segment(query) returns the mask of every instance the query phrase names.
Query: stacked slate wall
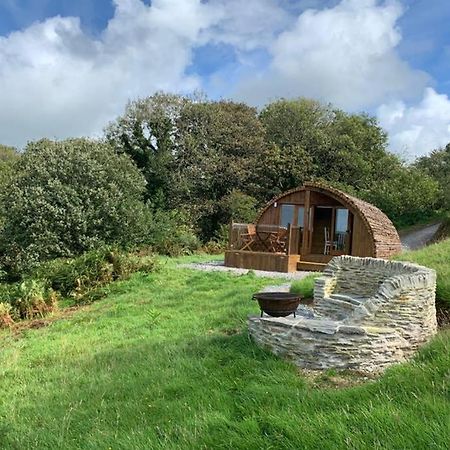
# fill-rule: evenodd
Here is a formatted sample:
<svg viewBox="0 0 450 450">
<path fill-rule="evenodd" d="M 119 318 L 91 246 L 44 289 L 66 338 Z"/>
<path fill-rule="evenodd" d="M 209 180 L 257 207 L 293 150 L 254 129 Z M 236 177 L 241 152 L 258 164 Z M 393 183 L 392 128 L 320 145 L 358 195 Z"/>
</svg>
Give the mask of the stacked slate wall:
<svg viewBox="0 0 450 450">
<path fill-rule="evenodd" d="M 378 259 L 343 256 L 332 259 L 321 277 L 316 280 L 314 296 L 314 317 L 281 318 L 263 317 L 249 317 L 249 331 L 255 342 L 270 349 L 275 353 L 290 358 L 297 366 L 312 369 L 334 368 L 379 371 L 394 363 L 406 360 L 436 332 L 435 290 L 436 276 L 434 270 L 412 264 Z"/>
</svg>

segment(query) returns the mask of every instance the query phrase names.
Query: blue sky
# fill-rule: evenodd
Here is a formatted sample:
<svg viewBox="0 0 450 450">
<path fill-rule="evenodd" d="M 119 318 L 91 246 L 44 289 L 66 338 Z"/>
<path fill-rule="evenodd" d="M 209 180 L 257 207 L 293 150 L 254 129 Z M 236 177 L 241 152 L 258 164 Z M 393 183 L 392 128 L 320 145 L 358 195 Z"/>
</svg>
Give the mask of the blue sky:
<svg viewBox="0 0 450 450">
<path fill-rule="evenodd" d="M 376 116 L 389 133 L 391 149 L 410 159 L 450 142 L 450 2 L 442 0 L 335 0 L 331 1 L 317 0 L 153 0 L 0 0 L 0 101 L 11 106 L 0 111 L 0 142 L 21 147 L 29 140 L 42 137 L 59 138 L 82 135 L 98 135 L 106 124 L 122 112 L 128 100 L 149 95 L 158 90 L 186 93 L 201 89 L 213 98 L 229 98 L 245 101 L 259 107 L 276 98 L 306 96 L 329 102 L 350 112 L 366 111 Z"/>
</svg>

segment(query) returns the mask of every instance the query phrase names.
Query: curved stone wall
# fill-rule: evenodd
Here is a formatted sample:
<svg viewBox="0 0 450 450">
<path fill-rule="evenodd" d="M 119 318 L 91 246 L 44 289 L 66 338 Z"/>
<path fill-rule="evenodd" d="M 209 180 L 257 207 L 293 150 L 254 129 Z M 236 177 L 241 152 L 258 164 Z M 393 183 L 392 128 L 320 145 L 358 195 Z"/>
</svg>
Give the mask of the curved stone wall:
<svg viewBox="0 0 450 450">
<path fill-rule="evenodd" d="M 249 317 L 249 331 L 255 342 L 270 349 L 275 353 L 289 358 L 300 367 L 312 369 L 336 368 L 369 371 L 379 371 L 396 362 L 403 361 L 412 355 L 418 347 L 435 334 L 437 327 L 435 305 L 435 295 L 436 275 L 434 270 L 413 264 L 376 259 L 343 256 L 333 258 L 320 278 L 315 282 L 313 314 L 303 314 L 300 309 L 296 318 Z"/>
</svg>

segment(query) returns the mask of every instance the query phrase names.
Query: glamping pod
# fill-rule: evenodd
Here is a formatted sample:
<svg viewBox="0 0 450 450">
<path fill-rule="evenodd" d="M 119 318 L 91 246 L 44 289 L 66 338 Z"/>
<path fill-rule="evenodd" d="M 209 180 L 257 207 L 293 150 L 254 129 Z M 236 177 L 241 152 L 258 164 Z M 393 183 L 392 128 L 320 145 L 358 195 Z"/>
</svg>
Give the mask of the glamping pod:
<svg viewBox="0 0 450 450">
<path fill-rule="evenodd" d="M 231 267 L 286 272 L 301 270 L 322 270 L 334 255 L 348 255 L 364 257 L 387 258 L 401 251 L 401 243 L 397 232 L 393 224 L 383 212 L 371 204 L 333 188 L 320 183 L 307 183 L 303 186 L 286 192 L 270 201 L 262 210 L 254 224 L 240 224 L 234 223 L 230 225 L 228 249 L 225 254 L 225 265 Z"/>
</svg>

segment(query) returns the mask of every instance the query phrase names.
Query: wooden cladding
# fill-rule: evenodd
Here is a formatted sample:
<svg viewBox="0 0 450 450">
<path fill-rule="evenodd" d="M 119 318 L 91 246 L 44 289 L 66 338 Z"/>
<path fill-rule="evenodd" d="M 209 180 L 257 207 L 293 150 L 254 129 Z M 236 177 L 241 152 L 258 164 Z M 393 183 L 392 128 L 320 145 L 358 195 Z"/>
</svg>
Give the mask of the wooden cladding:
<svg viewBox="0 0 450 450">
<path fill-rule="evenodd" d="M 280 224 L 282 205 L 289 204 L 304 208 L 304 223 L 301 246 L 299 253 L 303 255 L 310 253 L 313 242 L 314 227 L 312 222 L 314 217 L 314 207 L 322 207 L 345 208 L 349 210 L 349 234 L 346 244 L 346 251 L 355 256 L 367 256 L 387 258 L 401 251 L 401 244 L 397 231 L 387 216 L 380 210 L 373 205 L 329 186 L 319 183 L 306 183 L 303 187 L 291 190 L 275 198 L 266 205 L 261 212 L 257 220 L 257 224 Z M 316 252 L 319 246 L 316 241 Z M 334 221 L 332 225 L 334 231 Z"/>
<path fill-rule="evenodd" d="M 303 187 L 289 191 L 273 199 L 261 212 L 256 221 L 256 241 L 247 245 L 250 224 L 233 224 L 230 228 L 230 236 L 229 249 L 224 257 L 226 266 L 262 270 L 269 270 L 286 272 L 295 270 L 297 262 L 302 269 L 309 262 L 315 266 L 320 267 L 335 255 L 348 254 L 355 256 L 368 257 L 387 258 L 401 251 L 400 239 L 396 230 L 389 218 L 375 206 L 328 186 L 318 183 L 306 183 Z M 279 230 L 265 233 L 275 237 L 270 240 L 264 241 L 263 228 L 273 228 Z"/>
</svg>

